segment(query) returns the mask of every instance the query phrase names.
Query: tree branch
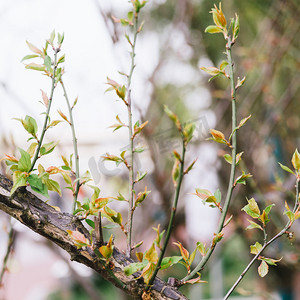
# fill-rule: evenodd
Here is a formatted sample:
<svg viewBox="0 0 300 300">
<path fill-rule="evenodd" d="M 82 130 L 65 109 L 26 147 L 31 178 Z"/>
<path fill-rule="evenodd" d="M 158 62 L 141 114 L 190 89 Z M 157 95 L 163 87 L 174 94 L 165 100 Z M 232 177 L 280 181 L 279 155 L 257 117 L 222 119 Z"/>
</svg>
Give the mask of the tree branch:
<svg viewBox="0 0 300 300">
<path fill-rule="evenodd" d="M 120 288 L 135 299 L 140 299 L 146 287 L 142 279 L 136 279 L 141 274 L 137 273 L 130 276 L 125 275 L 123 268 L 133 261 L 122 254 L 115 246 L 113 255 L 109 264 L 110 268 L 98 258 L 91 249 L 87 248 L 77 249 L 73 241 L 66 230 L 79 231 L 89 239 L 89 232 L 77 218 L 70 214 L 57 211 L 52 207 L 29 192 L 23 187 L 19 188 L 10 199 L 10 190 L 12 187 L 12 182 L 4 176 L 0 174 L 0 209 L 16 219 L 35 232 L 43 236 L 48 240 L 53 242 L 70 254 L 72 260 L 79 262 L 91 268 L 97 272 L 107 280 L 113 283 L 116 287 Z M 178 290 L 156 277 L 150 292 L 152 299 L 188 300 Z"/>
</svg>

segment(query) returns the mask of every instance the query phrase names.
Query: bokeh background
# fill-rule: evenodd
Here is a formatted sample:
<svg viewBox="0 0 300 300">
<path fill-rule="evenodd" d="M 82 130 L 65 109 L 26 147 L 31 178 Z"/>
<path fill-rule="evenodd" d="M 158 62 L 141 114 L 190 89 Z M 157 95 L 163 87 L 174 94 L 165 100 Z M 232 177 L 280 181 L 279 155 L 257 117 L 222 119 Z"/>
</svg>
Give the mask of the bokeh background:
<svg viewBox="0 0 300 300">
<path fill-rule="evenodd" d="M 133 79 L 134 120 L 150 120 L 138 143 L 146 147 L 146 151 L 136 156 L 136 165 L 139 170 L 148 172 L 147 178 L 136 188 L 142 190 L 146 184 L 151 192 L 144 205 L 135 212 L 134 241 L 144 240 L 143 249 L 150 245 L 155 235 L 151 227 L 160 224 L 162 228 L 166 227 L 174 190 L 170 174 L 172 167 L 172 150 L 180 145 L 171 123 L 162 111 L 164 103 L 178 114 L 183 122 L 195 122 L 196 133 L 188 152 L 188 161 L 198 158 L 194 170 L 185 178 L 172 241 L 180 240 L 192 252 L 198 240 L 209 244 L 216 226 L 218 211 L 203 205 L 192 193 L 198 187 L 215 191 L 218 187 L 225 195 L 229 174 L 229 166 L 222 157 L 227 149 L 206 140 L 210 128 L 220 129 L 228 136 L 231 130 L 230 94 L 227 80 L 220 78 L 208 83 L 208 77 L 200 71 L 199 66 L 218 66 L 223 59 L 225 42 L 221 35 L 204 34 L 205 27 L 212 23 L 210 10 L 215 2 L 210 0 L 180 0 L 174 1 L 150 0 L 141 14 L 146 23 L 137 44 L 136 68 Z M 50 93 L 51 81 L 37 72 L 25 69 L 21 59 L 29 52 L 25 40 L 41 47 L 54 29 L 65 34 L 62 52 L 66 53 L 64 80 L 70 99 L 79 99 L 74 111 L 75 124 L 79 142 L 80 164 L 81 173 L 88 169 L 96 185 L 100 186 L 103 197 L 117 195 L 118 191 L 126 192 L 127 174 L 125 169 L 102 161 L 101 156 L 108 152 L 117 154 L 129 145 L 125 128 L 113 133 L 110 127 L 118 114 L 125 122 L 127 114 L 124 106 L 113 93 L 105 93 L 107 76 L 121 83 L 124 79 L 117 71 L 127 72 L 130 64 L 128 45 L 124 35 L 127 29 L 112 22 L 111 16 L 126 17 L 130 4 L 125 0 L 104 1 L 100 0 L 51 0 L 1 0 L 0 5 L 0 155 L 17 153 L 17 147 L 27 148 L 27 136 L 20 123 L 11 118 L 24 118 L 26 114 L 36 118 L 41 128 L 43 120 L 40 89 Z M 238 92 L 238 120 L 252 114 L 250 121 L 239 131 L 238 152 L 244 151 L 242 169 L 253 174 L 247 185 L 238 187 L 235 191 L 230 212 L 234 217 L 224 239 L 202 275 L 208 283 L 183 289 L 190 299 L 221 299 L 250 260 L 249 245 L 263 238 L 257 231 L 246 231 L 247 219 L 241 208 L 247 203 L 246 198 L 254 197 L 262 208 L 274 202 L 268 234 L 272 236 L 282 228 L 287 218 L 283 214 L 285 201 L 293 203 L 294 179 L 279 168 L 278 161 L 290 167 L 291 156 L 299 143 L 299 85 L 300 61 L 299 18 L 300 8 L 298 0 L 258 0 L 246 1 L 226 0 L 221 4 L 228 20 L 236 12 L 240 17 L 240 36 L 234 48 L 235 69 L 239 77 L 247 76 L 246 84 Z M 14 249 L 0 294 L 3 299 L 59 300 L 68 299 L 128 299 L 124 295 L 91 271 L 78 264 L 70 262 L 67 256 L 38 236 L 1 214 L 0 252 L 2 260 L 6 250 L 7 234 L 12 226 L 15 232 Z M 247 275 L 231 299 L 300 299 L 299 250 L 299 227 L 296 223 L 292 228 L 295 237 L 291 240 L 284 236 L 266 251 L 265 256 L 283 260 L 263 279 L 258 277 L 256 264 Z M 60 124 L 46 136 L 47 141 L 60 140 L 59 146 L 45 165 L 63 164 L 59 156 L 72 153 L 71 133 L 68 124 Z M 71 211 L 72 196 L 65 190 L 61 199 L 52 194 L 50 204 L 60 206 L 63 211 Z M 56 109 L 66 110 L 62 90 L 57 87 L 54 97 L 53 119 L 60 119 Z M 185 276 L 184 267 L 176 266 L 169 272 L 161 272 L 160 277 Z M 121 250 L 124 246 L 122 233 L 115 229 L 116 244 Z M 126 207 L 116 202 L 114 208 L 126 214 Z M 169 245 L 169 253 L 178 254 L 175 246 Z M 89 190 L 83 190 L 80 197 L 89 196 Z"/>
</svg>

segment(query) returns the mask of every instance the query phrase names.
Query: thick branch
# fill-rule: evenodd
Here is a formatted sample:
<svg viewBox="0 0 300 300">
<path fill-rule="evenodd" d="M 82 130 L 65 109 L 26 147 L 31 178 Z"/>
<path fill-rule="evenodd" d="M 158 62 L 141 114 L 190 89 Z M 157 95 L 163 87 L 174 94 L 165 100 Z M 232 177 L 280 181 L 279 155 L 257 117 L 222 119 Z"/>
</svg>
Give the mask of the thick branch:
<svg viewBox="0 0 300 300">
<path fill-rule="evenodd" d="M 132 261 L 115 248 L 110 266 L 112 270 L 105 266 L 101 260 L 97 258 L 93 251 L 89 248 L 77 249 L 66 230 L 79 231 L 89 238 L 89 232 L 76 217 L 70 214 L 59 212 L 29 192 L 23 186 L 14 193 L 13 198 L 10 198 L 10 190 L 12 187 L 12 182 L 2 175 L 0 175 L 0 209 L 16 219 L 32 230 L 49 240 L 55 243 L 70 254 L 72 260 L 79 262 L 91 268 L 100 274 L 107 280 L 133 297 L 133 299 L 140 299 L 145 289 L 145 285 L 142 279 L 135 280 L 140 275 L 136 273 L 131 276 L 126 276 L 123 271 L 124 266 L 128 265 Z M 188 299 L 180 293 L 177 289 L 169 285 L 156 277 L 151 290 L 151 299 L 171 299 L 181 300 Z"/>
</svg>

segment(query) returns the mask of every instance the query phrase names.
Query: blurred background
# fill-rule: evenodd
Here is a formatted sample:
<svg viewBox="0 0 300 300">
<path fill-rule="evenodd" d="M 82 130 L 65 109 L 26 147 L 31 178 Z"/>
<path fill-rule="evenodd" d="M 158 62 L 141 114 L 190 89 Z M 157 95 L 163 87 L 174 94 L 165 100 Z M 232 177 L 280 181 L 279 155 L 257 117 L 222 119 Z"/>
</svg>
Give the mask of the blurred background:
<svg viewBox="0 0 300 300">
<path fill-rule="evenodd" d="M 180 241 L 192 252 L 199 240 L 209 245 L 218 220 L 218 211 L 203 205 L 200 199 L 191 194 L 198 188 L 210 189 L 213 193 L 218 187 L 225 195 L 229 176 L 229 166 L 222 157 L 227 149 L 206 140 L 211 128 L 219 129 L 229 136 L 231 120 L 230 96 L 227 79 L 218 78 L 208 83 L 208 78 L 198 67 L 218 66 L 224 58 L 225 41 L 221 35 L 204 34 L 205 28 L 212 23 L 210 10 L 215 2 L 210 0 L 150 0 L 142 12 L 141 19 L 145 20 L 145 26 L 138 38 L 136 62 L 133 84 L 134 120 L 150 120 L 144 132 L 137 142 L 147 150 L 136 156 L 136 168 L 149 174 L 137 187 L 137 191 L 144 190 L 145 184 L 152 192 L 135 214 L 134 242 L 144 241 L 141 251 L 147 249 L 155 237 L 152 227 L 161 224 L 161 228 L 166 228 L 174 190 L 170 174 L 173 165 L 172 150 L 179 148 L 179 142 L 172 124 L 162 111 L 164 103 L 178 115 L 183 122 L 194 122 L 196 126 L 195 136 L 187 154 L 190 163 L 197 157 L 195 167 L 184 180 L 172 241 Z M 38 72 L 26 70 L 21 60 L 29 52 L 25 40 L 41 48 L 53 29 L 66 35 L 61 52 L 66 53 L 64 81 L 71 101 L 78 97 L 78 102 L 74 110 L 75 125 L 78 136 L 81 174 L 89 170 L 96 185 L 100 187 L 102 197 L 115 196 L 120 192 L 127 194 L 127 169 L 102 161 L 101 156 L 108 152 L 117 155 L 129 145 L 125 128 L 115 132 L 108 126 L 114 124 L 116 114 L 126 123 L 127 117 L 126 109 L 113 93 L 105 93 L 107 76 L 124 84 L 124 79 L 117 71 L 128 72 L 130 63 L 128 44 L 124 36 L 127 29 L 112 22 L 112 16 L 124 19 L 131 7 L 127 0 L 100 1 L 60 0 L 1 0 L 0 7 L 0 154 L 18 154 L 17 147 L 28 148 L 27 135 L 21 124 L 11 118 L 24 118 L 26 114 L 35 117 L 40 129 L 43 121 L 40 89 L 50 94 L 51 81 Z M 236 12 L 240 17 L 240 35 L 233 52 L 237 77 L 247 76 L 246 84 L 238 91 L 238 120 L 252 114 L 250 121 L 240 130 L 238 138 L 238 152 L 244 151 L 241 169 L 254 174 L 246 185 L 235 189 L 229 214 L 234 216 L 222 242 L 201 277 L 209 283 L 182 288 L 189 299 L 221 299 L 251 259 L 248 246 L 263 238 L 259 232 L 245 230 L 249 223 L 241 208 L 247 204 L 246 198 L 255 197 L 261 208 L 274 203 L 268 228 L 270 238 L 282 229 L 287 220 L 283 214 L 285 201 L 293 204 L 294 192 L 294 178 L 280 168 L 278 162 L 291 167 L 290 161 L 295 148 L 299 145 L 300 107 L 299 102 L 300 44 L 299 33 L 300 27 L 299 18 L 300 8 L 298 0 L 256 0 L 248 1 L 226 0 L 221 4 L 228 21 Z M 94 300 L 127 299 L 125 295 L 90 270 L 74 262 L 57 248 L 1 213 L 0 262 L 5 255 L 9 231 L 14 231 L 13 250 L 0 292 L 0 299 L 12 300 L 19 299 L 41 300 L 90 299 Z M 263 280 L 257 276 L 257 264 L 250 269 L 231 299 L 256 299 L 300 300 L 299 245 L 299 225 L 293 224 L 294 238 L 290 239 L 285 236 L 278 240 L 266 251 L 265 256 L 281 260 Z M 63 164 L 59 156 L 72 154 L 71 132 L 68 124 L 62 123 L 47 132 L 47 141 L 59 140 L 60 144 L 44 163 L 49 166 Z M 53 193 L 49 204 L 59 206 L 62 211 L 71 212 L 72 196 L 66 189 L 61 199 Z M 67 112 L 62 90 L 59 86 L 55 91 L 51 119 L 60 119 L 57 109 Z M 185 277 L 185 268 L 179 265 L 160 273 L 161 278 Z M 124 250 L 124 237 L 121 230 L 115 228 L 116 246 Z M 126 206 L 119 202 L 111 204 L 113 208 L 126 215 Z M 177 248 L 170 243 L 169 254 L 179 255 Z M 90 191 L 82 189 L 81 199 L 90 196 Z M 7 171 L 2 164 L 2 174 Z M 104 233 L 109 237 L 111 229 Z"/>
</svg>

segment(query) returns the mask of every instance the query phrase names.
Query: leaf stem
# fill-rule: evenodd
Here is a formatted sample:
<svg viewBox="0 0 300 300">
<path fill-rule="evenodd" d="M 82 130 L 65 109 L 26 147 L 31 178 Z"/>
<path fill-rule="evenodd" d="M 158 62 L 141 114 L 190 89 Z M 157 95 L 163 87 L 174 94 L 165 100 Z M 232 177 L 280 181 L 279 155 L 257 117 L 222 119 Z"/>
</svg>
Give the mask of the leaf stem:
<svg viewBox="0 0 300 300">
<path fill-rule="evenodd" d="M 56 81 L 57 58 L 57 55 L 60 50 L 59 48 L 55 49 L 54 50 L 54 65 L 52 79 L 52 83 L 50 95 L 47 109 L 43 127 L 41 134 L 41 136 L 38 142 L 38 145 L 36 150 L 35 155 L 32 162 L 31 167 L 28 173 L 29 173 L 33 170 L 37 160 L 38 160 L 39 156 L 39 152 L 42 145 L 43 139 L 45 134 L 47 130 L 47 125 L 48 123 L 50 110 L 53 98 L 54 90 L 56 87 L 55 81 Z"/>
<path fill-rule="evenodd" d="M 162 261 L 171 235 L 171 233 L 173 229 L 173 225 L 178 203 L 181 186 L 184 175 L 184 164 L 186 149 L 184 138 L 183 137 L 182 146 L 182 152 L 180 164 L 180 171 L 178 179 L 175 193 L 172 208 L 169 222 L 164 242 L 158 261 L 156 267 L 154 271 L 147 287 L 146 286 L 146 290 L 148 290 L 152 284 L 161 266 Z"/>
<path fill-rule="evenodd" d="M 232 132 L 233 130 L 232 139 L 232 160 L 231 169 L 226 198 L 224 203 L 223 208 L 217 228 L 217 234 L 221 233 L 223 229 L 225 220 L 229 207 L 232 197 L 232 193 L 234 188 L 235 172 L 236 168 L 237 140 L 237 131 L 234 129 L 237 127 L 236 114 L 236 92 L 234 75 L 232 55 L 231 53 L 232 45 L 232 41 L 230 36 L 227 36 L 226 52 L 230 74 L 231 99 L 232 107 Z M 197 273 L 203 269 L 210 257 L 214 250 L 216 245 L 213 243 L 209 250 L 192 272 L 182 279 L 183 283 L 188 280 L 194 277 Z"/>
<path fill-rule="evenodd" d="M 238 285 L 253 264 L 266 248 L 278 238 L 285 234 L 288 229 L 292 226 L 293 222 L 289 221 L 282 230 L 267 242 L 265 241 L 261 249 L 254 257 L 246 267 L 241 274 L 234 284 L 232 286 L 223 299 L 223 300 L 227 300 L 234 290 Z M 294 212 L 296 211 L 299 205 L 298 201 L 299 187 L 299 181 L 297 178 L 296 183 L 296 190 L 295 205 L 293 211 Z"/>
<path fill-rule="evenodd" d="M 73 115 L 72 110 L 65 86 L 61 78 L 60 82 L 63 89 L 64 95 L 67 105 L 69 113 L 70 123 L 72 134 L 72 138 L 74 151 L 75 161 L 75 174 L 77 182 L 76 183 L 76 188 L 74 192 L 73 193 L 73 204 L 72 211 L 73 213 L 76 209 L 76 204 L 80 187 L 79 176 L 80 178 L 79 169 L 79 160 L 78 147 L 76 134 L 75 129 L 75 125 L 73 119 Z"/>
<path fill-rule="evenodd" d="M 133 217 L 134 207 L 133 209 L 134 189 L 134 150 L 133 139 L 134 139 L 133 135 L 132 114 L 131 88 L 131 81 L 133 73 L 135 66 L 135 50 L 138 31 L 138 15 L 139 14 L 135 13 L 134 18 L 134 25 L 133 29 L 134 33 L 134 39 L 132 44 L 131 42 L 131 66 L 127 84 L 127 103 L 128 117 L 129 139 L 129 168 L 128 166 L 129 172 L 129 205 L 128 209 L 127 232 L 127 245 L 126 254 L 129 258 L 131 256 L 132 244 L 132 237 Z"/>
</svg>

